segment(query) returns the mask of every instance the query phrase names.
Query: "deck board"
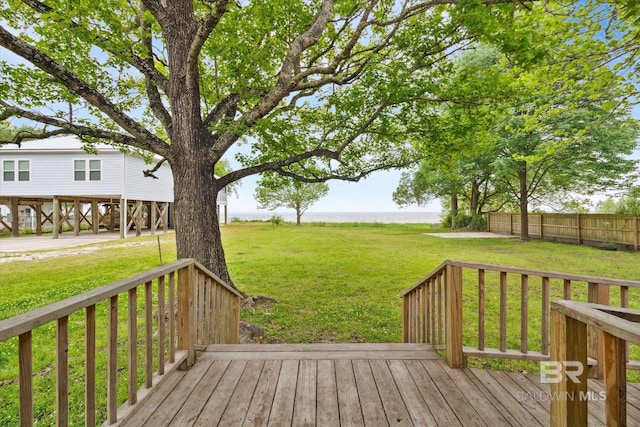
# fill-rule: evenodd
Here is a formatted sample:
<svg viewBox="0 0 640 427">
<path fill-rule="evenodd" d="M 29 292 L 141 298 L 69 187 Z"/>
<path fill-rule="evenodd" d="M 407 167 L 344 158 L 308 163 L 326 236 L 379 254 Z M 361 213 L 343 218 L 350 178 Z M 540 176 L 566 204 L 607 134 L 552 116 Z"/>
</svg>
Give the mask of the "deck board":
<svg viewBox="0 0 640 427">
<path fill-rule="evenodd" d="M 195 366 L 187 372 L 174 372 L 138 409 L 123 425 L 174 426 L 418 426 L 536 426 L 549 425 L 549 384 L 540 384 L 539 375 L 491 371 L 480 369 L 450 369 L 434 349 L 426 345 L 381 344 L 302 344 L 285 345 L 209 346 L 199 357 Z M 640 409 L 634 405 L 640 401 L 640 387 L 629 383 L 629 421 L 635 424 L 640 418 Z M 597 399 L 589 402 L 589 424 L 595 426 L 603 425 L 604 417 L 603 402 Z M 589 380 L 590 389 L 595 397 L 602 389 L 602 382 Z"/>
</svg>

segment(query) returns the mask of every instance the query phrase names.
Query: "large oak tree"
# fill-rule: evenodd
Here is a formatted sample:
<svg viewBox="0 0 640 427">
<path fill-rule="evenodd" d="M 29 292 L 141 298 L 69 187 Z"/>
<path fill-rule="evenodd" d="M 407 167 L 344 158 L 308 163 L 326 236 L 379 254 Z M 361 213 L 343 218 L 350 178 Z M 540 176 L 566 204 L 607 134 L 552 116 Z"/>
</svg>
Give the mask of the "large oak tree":
<svg viewBox="0 0 640 427">
<path fill-rule="evenodd" d="M 178 257 L 194 257 L 225 280 L 229 280 L 214 201 L 220 189 L 247 176 L 268 171 L 312 182 L 340 179 L 356 180 L 375 170 L 405 165 L 412 161 L 411 130 L 395 117 L 409 113 L 414 104 L 436 105 L 440 100 L 431 96 L 428 86 L 447 70 L 447 59 L 474 37 L 474 32 L 492 25 L 494 37 L 524 1 L 495 0 L 473 1 L 435 0 L 424 1 L 284 0 L 257 1 L 157 0 L 114 0 L 99 2 L 91 0 L 8 0 L 0 6 L 0 46 L 4 48 L 0 84 L 0 119 L 37 126 L 37 132 L 22 133 L 10 142 L 75 133 L 88 144 L 107 141 L 132 149 L 156 153 L 171 165 L 175 184 L 175 220 Z M 243 166 L 221 177 L 214 176 L 214 167 L 233 146 L 242 143 L 249 145 L 238 158 Z M 310 160 L 324 168 L 307 171 L 301 165 Z"/>
</svg>

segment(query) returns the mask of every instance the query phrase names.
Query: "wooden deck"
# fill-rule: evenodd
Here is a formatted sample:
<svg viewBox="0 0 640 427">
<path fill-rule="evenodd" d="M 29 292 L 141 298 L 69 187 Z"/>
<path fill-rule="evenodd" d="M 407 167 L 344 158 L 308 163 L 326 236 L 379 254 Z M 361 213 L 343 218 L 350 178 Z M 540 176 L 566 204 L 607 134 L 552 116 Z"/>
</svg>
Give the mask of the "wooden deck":
<svg viewBox="0 0 640 427">
<path fill-rule="evenodd" d="M 299 345 L 215 345 L 207 347 L 190 371 L 171 373 L 125 425 L 134 426 L 339 426 L 544 426 L 549 425 L 549 384 L 540 384 L 538 375 L 470 369 L 450 369 L 430 345 L 421 344 L 303 344 Z M 590 380 L 589 425 L 604 425 L 604 410 L 600 395 L 603 390 L 601 382 Z M 637 384 L 628 384 L 628 409 L 629 425 L 640 424 L 640 389 Z"/>
</svg>

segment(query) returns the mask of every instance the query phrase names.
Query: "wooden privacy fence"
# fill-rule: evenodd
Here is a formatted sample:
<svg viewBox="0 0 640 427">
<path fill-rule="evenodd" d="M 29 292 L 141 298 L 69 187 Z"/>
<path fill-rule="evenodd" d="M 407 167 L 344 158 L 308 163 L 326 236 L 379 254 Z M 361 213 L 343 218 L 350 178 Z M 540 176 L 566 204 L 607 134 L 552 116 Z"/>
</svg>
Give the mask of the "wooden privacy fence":
<svg viewBox="0 0 640 427">
<path fill-rule="evenodd" d="M 403 341 L 410 343 L 429 343 L 444 349 L 446 359 L 451 367 L 465 367 L 467 357 L 482 357 L 545 361 L 549 360 L 549 317 L 551 301 L 560 299 L 619 306 L 625 308 L 630 307 L 630 301 L 640 305 L 640 282 L 560 273 L 484 264 L 447 260 L 403 294 Z M 599 361 L 603 360 L 602 348 L 598 344 L 601 338 L 599 333 L 590 330 L 589 353 L 589 364 L 593 366 L 592 374 L 595 378 L 603 376 L 603 368 Z M 629 368 L 640 369 L 640 362 L 629 361 Z"/>
<path fill-rule="evenodd" d="M 134 413 L 138 404 L 163 380 L 168 372 L 176 368 L 189 369 L 195 362 L 195 352 L 198 346 L 210 344 L 232 344 L 238 342 L 240 294 L 194 260 L 184 259 L 167 265 L 61 301 L 0 322 L 0 342 L 17 338 L 19 373 L 19 417 L 21 426 L 31 426 L 34 422 L 34 401 L 40 401 L 34 387 L 34 378 L 44 370 L 38 365 L 34 372 L 34 352 L 39 350 L 38 361 L 52 351 L 55 356 L 56 393 L 55 414 L 58 426 L 82 423 L 93 426 L 106 420 L 107 424 L 121 423 Z M 80 420 L 70 418 L 70 387 L 76 382 L 84 382 L 84 396 L 73 396 L 73 401 L 82 400 L 83 413 Z M 71 357 L 74 369 L 80 362 L 84 361 L 84 372 L 70 372 Z M 51 335 L 51 322 L 55 322 L 56 338 Z M 120 380 L 127 383 L 126 391 L 118 385 Z M 119 329 L 126 329 L 126 333 L 119 334 Z"/>
<path fill-rule="evenodd" d="M 640 344 L 640 311 L 570 301 L 558 301 L 553 303 L 551 308 L 552 330 L 552 361 L 561 366 L 570 362 L 575 369 L 554 369 L 554 379 L 551 383 L 551 426 L 588 426 L 588 394 L 586 369 L 581 369 L 587 363 L 589 329 L 596 329 L 602 336 L 601 348 L 603 349 L 605 416 L 607 426 L 627 426 L 626 407 L 626 364 L 628 343 Z"/>
<path fill-rule="evenodd" d="M 628 215 L 588 214 L 568 214 L 543 213 L 539 214 L 529 214 L 529 237 L 572 243 L 594 245 L 604 245 L 632 248 L 637 251 L 640 244 L 640 217 Z M 490 213 L 488 217 L 488 229 L 493 232 L 519 235 L 521 230 L 520 213 Z"/>
</svg>

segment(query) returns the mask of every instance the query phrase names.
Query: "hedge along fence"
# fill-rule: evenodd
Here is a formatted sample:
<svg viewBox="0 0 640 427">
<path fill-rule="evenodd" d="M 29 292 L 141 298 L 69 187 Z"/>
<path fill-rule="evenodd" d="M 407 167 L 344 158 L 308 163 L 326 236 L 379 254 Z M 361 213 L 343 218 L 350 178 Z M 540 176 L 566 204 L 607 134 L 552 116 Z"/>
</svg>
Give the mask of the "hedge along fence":
<svg viewBox="0 0 640 427">
<path fill-rule="evenodd" d="M 572 243 L 621 248 L 632 248 L 637 251 L 640 243 L 640 217 L 628 215 L 590 214 L 575 214 L 539 213 L 528 215 L 529 221 L 529 237 Z M 519 235 L 521 230 L 520 213 L 489 213 L 487 228 L 493 232 Z"/>
</svg>

